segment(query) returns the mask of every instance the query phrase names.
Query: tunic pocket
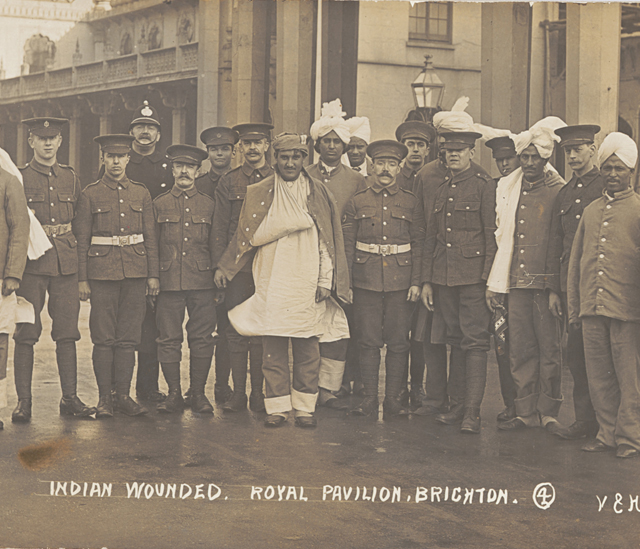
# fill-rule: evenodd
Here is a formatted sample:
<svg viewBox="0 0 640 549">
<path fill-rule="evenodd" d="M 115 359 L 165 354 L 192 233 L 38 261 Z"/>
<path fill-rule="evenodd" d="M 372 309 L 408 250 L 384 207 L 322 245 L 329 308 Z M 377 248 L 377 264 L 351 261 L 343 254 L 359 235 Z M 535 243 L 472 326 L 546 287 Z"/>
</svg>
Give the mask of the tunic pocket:
<svg viewBox="0 0 640 549">
<path fill-rule="evenodd" d="M 95 227 L 97 232 L 105 233 L 110 236 L 114 235 L 110 220 L 111 205 L 107 203 L 91 203 L 91 209 L 94 219 Z"/>
</svg>

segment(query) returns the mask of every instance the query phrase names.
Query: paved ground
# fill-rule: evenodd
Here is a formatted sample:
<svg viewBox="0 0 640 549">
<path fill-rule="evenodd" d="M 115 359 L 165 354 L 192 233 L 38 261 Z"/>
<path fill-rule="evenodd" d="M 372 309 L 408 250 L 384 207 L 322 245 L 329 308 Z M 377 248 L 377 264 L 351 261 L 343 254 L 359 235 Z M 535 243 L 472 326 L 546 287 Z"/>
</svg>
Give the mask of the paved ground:
<svg viewBox="0 0 640 549">
<path fill-rule="evenodd" d="M 438 425 L 430 418 L 417 417 L 388 423 L 362 418 L 348 418 L 338 411 L 321 410 L 317 431 L 302 431 L 290 425 L 270 432 L 250 413 L 197 417 L 189 411 L 177 417 L 153 413 L 144 418 L 117 417 L 109 421 L 62 419 L 58 414 L 59 387 L 52 343 L 47 337 L 38 345 L 34 392 L 34 415 L 31 425 L 11 425 L 10 412 L 16 397 L 10 394 L 10 408 L 0 411 L 6 429 L 0 433 L 0 547 L 185 548 L 337 547 L 390 548 L 522 548 L 623 548 L 640 546 L 640 499 L 639 461 L 615 459 L 614 455 L 591 455 L 579 451 L 582 442 L 562 442 L 537 429 L 522 433 L 498 433 L 494 417 L 501 409 L 495 360 L 491 361 L 488 388 L 483 407 L 483 428 L 480 436 L 461 436 L 456 428 Z M 90 363 L 90 343 L 86 327 L 89 307 L 82 305 L 83 338 L 79 345 L 80 397 L 94 405 L 98 399 Z M 21 447 L 55 440 L 59 458 L 41 470 L 28 470 L 16 458 Z M 534 505 L 533 492 L 540 483 L 551 483 L 556 499 L 546 511 Z M 563 379 L 566 398 L 560 420 L 572 421 L 570 375 Z M 540 506 L 549 501 L 550 487 L 538 491 Z M 140 497 L 128 492 L 137 481 Z M 209 380 L 208 393 L 213 394 L 213 379 Z"/>
</svg>

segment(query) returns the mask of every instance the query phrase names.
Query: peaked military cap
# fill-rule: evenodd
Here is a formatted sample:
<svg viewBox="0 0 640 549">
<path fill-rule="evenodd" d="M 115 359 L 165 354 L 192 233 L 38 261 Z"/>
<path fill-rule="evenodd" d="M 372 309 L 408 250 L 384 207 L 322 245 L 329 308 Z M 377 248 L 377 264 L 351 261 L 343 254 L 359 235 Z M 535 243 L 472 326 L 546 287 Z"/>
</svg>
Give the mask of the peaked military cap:
<svg viewBox="0 0 640 549">
<path fill-rule="evenodd" d="M 398 126 L 395 133 L 397 140 L 401 142 L 406 139 L 412 138 L 415 139 L 420 139 L 424 141 L 428 144 L 432 143 L 436 138 L 436 132 L 432 125 L 419 121 L 407 121 Z"/>
<path fill-rule="evenodd" d="M 302 151 L 306 156 L 308 153 L 308 149 L 307 136 L 289 132 L 284 132 L 275 137 L 272 146 L 274 151 L 295 150 Z"/>
<path fill-rule="evenodd" d="M 439 135 L 444 138 L 444 142 L 440 148 L 452 150 L 460 150 L 466 148 L 471 148 L 475 146 L 475 141 L 482 136 L 480 133 L 474 132 L 444 132 Z"/>
<path fill-rule="evenodd" d="M 239 138 L 238 132 L 233 129 L 226 127 L 211 127 L 202 131 L 200 135 L 200 139 L 206 146 L 227 145 L 233 146 L 238 142 Z"/>
<path fill-rule="evenodd" d="M 595 139 L 595 135 L 602 129 L 597 125 L 573 125 L 556 129 L 555 132 L 561 139 L 560 146 L 565 147 L 563 146 L 579 145 L 589 143 L 593 143 Z"/>
<path fill-rule="evenodd" d="M 67 119 L 48 117 L 37 117 L 23 120 L 22 123 L 26 125 L 30 133 L 42 137 L 53 137 L 61 133 L 63 126 L 69 121 Z"/>
<path fill-rule="evenodd" d="M 128 154 L 131 149 L 131 144 L 134 140 L 134 137 L 129 134 L 106 134 L 104 135 L 94 137 L 94 141 L 98 143 L 103 153 L 104 152 L 119 154 Z"/>
<path fill-rule="evenodd" d="M 177 161 L 189 164 L 200 165 L 208 156 L 207 152 L 199 147 L 183 144 L 176 144 L 168 147 L 166 151 L 167 158 L 172 161 Z"/>
<path fill-rule="evenodd" d="M 240 139 L 245 138 L 263 138 L 270 139 L 270 132 L 273 128 L 272 124 L 260 123 L 247 123 L 234 126 L 232 129 L 238 132 Z"/>
<path fill-rule="evenodd" d="M 489 140 L 484 144 L 492 150 L 494 159 L 500 159 L 509 158 L 517 156 L 514 141 L 508 136 L 501 136 Z"/>
<path fill-rule="evenodd" d="M 401 161 L 408 155 L 408 149 L 404 144 L 394 140 L 378 140 L 371 143 L 367 148 L 367 155 L 374 160 L 377 158 L 392 158 Z"/>
<path fill-rule="evenodd" d="M 142 105 L 137 108 L 135 112 L 134 117 L 130 125 L 130 131 L 136 124 L 151 124 L 155 125 L 160 129 L 161 127 L 156 109 L 149 105 L 149 101 L 144 100 Z"/>
</svg>

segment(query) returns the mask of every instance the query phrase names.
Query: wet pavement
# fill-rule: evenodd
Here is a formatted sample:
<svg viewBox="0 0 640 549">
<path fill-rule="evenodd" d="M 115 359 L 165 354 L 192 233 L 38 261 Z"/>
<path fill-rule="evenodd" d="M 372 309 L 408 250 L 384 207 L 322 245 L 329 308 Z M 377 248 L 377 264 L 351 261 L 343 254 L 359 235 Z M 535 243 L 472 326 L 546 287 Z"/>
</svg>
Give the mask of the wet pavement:
<svg viewBox="0 0 640 549">
<path fill-rule="evenodd" d="M 10 412 L 16 400 L 10 375 L 9 408 L 0 411 L 6 429 L 0 432 L 0 547 L 215 548 L 307 547 L 386 548 L 543 548 L 623 548 L 640 546 L 640 460 L 622 460 L 609 453 L 592 455 L 579 451 L 584 441 L 562 442 L 540 429 L 511 433 L 497 432 L 495 416 L 502 409 L 495 358 L 491 355 L 487 390 L 482 410 L 483 424 L 480 436 L 461 435 L 456 427 L 441 426 L 427 416 L 387 422 L 345 416 L 344 412 L 320 409 L 317 430 L 296 429 L 291 421 L 281 429 L 264 429 L 261 416 L 250 413 L 226 414 L 216 407 L 215 417 L 197 416 L 189 410 L 180 415 L 159 415 L 154 411 L 142 419 L 118 415 L 112 420 L 78 420 L 59 417 L 57 406 L 60 394 L 53 344 L 46 335 L 36 348 L 33 420 L 27 425 L 10 424 Z M 80 397 L 89 404 L 97 403 L 97 391 L 90 363 L 87 304 L 81 307 L 82 340 L 78 344 Z M 21 448 L 54 440 L 54 454 L 48 466 L 38 470 L 27 470 L 16 457 Z M 568 423 L 573 420 L 570 375 L 566 370 L 562 381 L 565 400 L 559 420 Z M 210 378 L 206 391 L 212 399 L 214 380 Z"/>
</svg>

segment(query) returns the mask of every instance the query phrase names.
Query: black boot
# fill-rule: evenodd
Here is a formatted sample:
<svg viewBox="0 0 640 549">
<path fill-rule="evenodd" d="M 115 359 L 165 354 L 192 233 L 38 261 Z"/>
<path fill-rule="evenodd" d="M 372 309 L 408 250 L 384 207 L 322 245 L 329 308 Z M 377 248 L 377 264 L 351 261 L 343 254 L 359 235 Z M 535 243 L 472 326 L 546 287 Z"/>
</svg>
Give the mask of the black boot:
<svg viewBox="0 0 640 549">
<path fill-rule="evenodd" d="M 192 395 L 191 396 L 191 407 L 193 412 L 207 414 L 213 414 L 213 407 L 205 395 L 205 388 L 209 372 L 211 366 L 212 356 L 206 357 L 194 357 L 192 356 L 190 360 L 190 371 Z"/>
<path fill-rule="evenodd" d="M 31 400 L 32 396 L 31 391 L 34 356 L 33 346 L 16 342 L 14 352 L 14 376 L 17 395 L 19 400 Z"/>
<path fill-rule="evenodd" d="M 114 404 L 114 410 L 129 416 L 137 416 L 144 415 L 148 413 L 148 409 L 134 401 L 129 395 L 121 394 L 117 394 Z"/>
<path fill-rule="evenodd" d="M 112 418 L 114 413 L 113 406 L 113 399 L 111 393 L 100 396 L 98 404 L 96 408 L 96 413 L 95 417 L 98 419 L 107 418 Z"/>
<path fill-rule="evenodd" d="M 12 414 L 12 422 L 17 423 L 25 423 L 29 422 L 31 418 L 31 414 L 32 402 L 30 398 L 28 399 L 19 399 L 17 405 Z"/>
<path fill-rule="evenodd" d="M 363 401 L 349 412 L 349 415 L 358 416 L 368 416 L 373 414 L 377 415 L 378 405 L 378 382 L 380 359 L 380 353 L 379 349 L 365 348 L 361 348 L 359 359 L 360 370 L 364 387 L 364 392 L 365 396 Z"/>
<path fill-rule="evenodd" d="M 230 352 L 230 359 L 233 382 L 233 394 L 229 399 L 222 407 L 223 411 L 234 412 L 238 412 L 246 409 L 247 405 L 246 387 L 247 371 L 247 352 Z"/>
<path fill-rule="evenodd" d="M 262 343 L 250 343 L 250 371 L 251 391 L 249 399 L 249 406 L 252 412 L 260 412 L 265 411 L 264 396 L 263 390 L 264 378 L 262 370 Z"/>
<path fill-rule="evenodd" d="M 383 419 L 389 419 L 396 416 L 407 416 L 408 400 L 408 393 L 404 377 L 404 370 L 407 359 L 407 352 L 395 352 L 387 349 L 385 364 L 386 375 L 385 384 L 385 398 L 383 402 Z"/>
<path fill-rule="evenodd" d="M 184 408 L 184 401 L 181 393 L 180 376 L 180 362 L 168 363 L 163 362 L 161 365 L 163 374 L 169 388 L 169 395 L 161 402 L 157 406 L 158 412 L 165 413 L 174 413 L 180 411 Z"/>
<path fill-rule="evenodd" d="M 181 394 L 180 390 L 169 390 L 169 393 L 165 400 L 157 405 L 157 411 L 161 413 L 174 413 L 182 411 L 184 408 L 184 400 Z"/>
<path fill-rule="evenodd" d="M 358 416 L 369 416 L 375 413 L 377 415 L 379 404 L 377 396 L 366 396 L 357 406 L 349 411 L 349 415 Z"/>
<path fill-rule="evenodd" d="M 467 434 L 479 434 L 481 426 L 480 408 L 475 408 L 469 407 L 464 409 L 464 415 L 461 426 L 461 432 Z"/>
<path fill-rule="evenodd" d="M 96 413 L 96 409 L 88 406 L 83 403 L 77 395 L 74 395 L 70 397 L 62 397 L 60 404 L 60 414 L 62 415 L 78 417 L 88 417 Z"/>
<path fill-rule="evenodd" d="M 440 423 L 448 425 L 453 425 L 459 423 L 463 420 L 465 408 L 463 403 L 459 403 L 451 407 L 450 411 L 446 413 L 439 414 L 435 416 L 435 420 Z"/>
</svg>

